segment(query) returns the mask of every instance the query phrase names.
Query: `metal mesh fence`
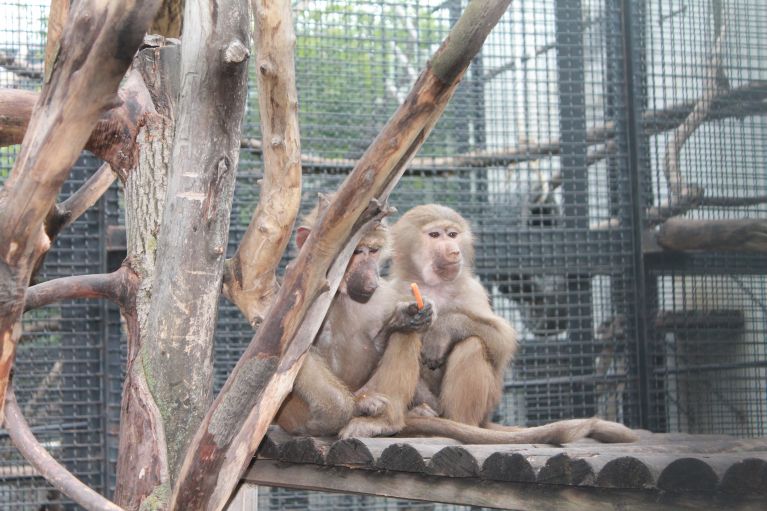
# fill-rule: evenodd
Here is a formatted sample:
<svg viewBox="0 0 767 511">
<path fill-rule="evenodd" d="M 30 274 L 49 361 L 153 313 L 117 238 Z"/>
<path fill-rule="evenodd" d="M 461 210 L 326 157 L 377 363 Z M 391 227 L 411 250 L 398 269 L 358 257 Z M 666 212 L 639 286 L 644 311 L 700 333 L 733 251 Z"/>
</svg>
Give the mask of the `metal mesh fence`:
<svg viewBox="0 0 767 511">
<path fill-rule="evenodd" d="M 496 420 L 531 425 L 594 414 L 659 431 L 721 432 L 747 436 L 767 434 L 767 308 L 766 258 L 759 254 L 696 252 L 668 254 L 649 243 L 656 226 L 652 215 L 670 200 L 666 158 L 678 127 L 704 95 L 707 78 L 715 74 L 717 87 L 711 112 L 678 151 L 683 182 L 705 189 L 704 199 L 675 213 L 687 219 L 765 218 L 767 207 L 767 127 L 767 6 L 760 0 L 676 0 L 669 2 L 606 0 L 515 0 L 469 69 L 450 106 L 390 199 L 401 212 L 418 203 L 437 202 L 454 207 L 471 221 L 478 243 L 477 271 L 498 313 L 508 318 L 519 332 L 521 349 L 506 378 L 506 390 Z M 320 0 L 295 2 L 297 69 L 304 173 L 303 208 L 312 208 L 317 193 L 335 189 L 403 98 L 466 2 L 459 0 Z M 40 440 L 81 478 L 108 494 L 113 489 L 124 351 L 117 310 L 92 301 L 54 305 L 27 315 L 14 378 L 19 400 Z M 120 263 L 121 252 L 108 244 L 107 228 L 123 223 L 118 187 L 61 236 L 46 260 L 41 279 L 105 271 Z M 0 87 L 39 88 L 47 2 L 9 2 L 0 7 Z M 232 253 L 246 228 L 258 198 L 261 173 L 257 93 L 251 85 L 229 243 Z M 6 435 L 0 434 L 0 508 L 36 509 L 62 500 L 18 456 Z M 259 503 L 266 509 L 402 509 L 434 506 L 390 499 L 264 488 Z M 221 385 L 253 334 L 234 307 L 222 300 L 216 340 L 216 388 Z M 62 194 L 74 190 L 98 163 L 84 157 Z M 18 148 L 0 148 L 0 176 L 6 176 Z M 715 40 L 725 30 L 721 66 L 710 68 Z"/>
</svg>

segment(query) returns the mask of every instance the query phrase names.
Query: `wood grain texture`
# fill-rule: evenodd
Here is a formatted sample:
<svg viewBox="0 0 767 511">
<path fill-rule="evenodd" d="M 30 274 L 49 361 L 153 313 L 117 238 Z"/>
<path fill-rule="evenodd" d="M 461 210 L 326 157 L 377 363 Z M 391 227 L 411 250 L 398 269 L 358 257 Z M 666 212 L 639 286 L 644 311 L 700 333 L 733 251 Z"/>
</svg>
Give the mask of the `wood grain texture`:
<svg viewBox="0 0 767 511">
<path fill-rule="evenodd" d="M 343 467 L 317 468 L 311 465 L 287 464 L 269 460 L 256 460 L 244 477 L 245 481 L 254 484 L 320 491 L 334 491 L 474 506 L 480 506 L 521 511 L 653 511 L 711 511 L 725 509 L 735 511 L 762 511 L 765 504 L 765 498 L 741 495 L 727 495 L 714 493 L 698 494 L 691 492 L 674 493 L 649 490 L 632 490 L 612 488 L 576 487 L 569 486 L 518 482 L 502 482 L 471 478 L 452 478 L 429 475 L 388 471 L 376 472 Z"/>
<path fill-rule="evenodd" d="M 246 45 L 250 39 L 249 7 L 246 0 L 219 0 L 214 2 L 186 1 L 184 17 L 186 22 L 180 56 L 180 92 L 176 106 L 175 125 L 167 184 L 167 197 L 156 243 L 156 258 L 147 328 L 142 334 L 141 356 L 147 377 L 146 382 L 161 415 L 166 438 L 171 481 L 175 480 L 189 442 L 212 400 L 212 352 L 236 171 L 238 164 L 241 127 L 247 94 L 247 59 L 228 61 L 225 49 L 232 45 Z"/>
<path fill-rule="evenodd" d="M 127 509 L 136 510 L 147 500 L 158 505 L 166 501 L 170 487 L 166 440 L 160 412 L 149 389 L 146 369 L 140 352 L 147 333 L 156 263 L 157 236 L 165 207 L 174 124 L 172 114 L 175 98 L 178 63 L 180 59 L 180 48 L 175 44 L 163 41 L 141 49 L 133 66 L 146 86 L 151 100 L 145 116 L 145 121 L 137 136 L 137 164 L 127 175 L 124 182 L 125 200 L 125 239 L 127 254 L 126 262 L 139 278 L 139 284 L 132 307 L 125 313 L 127 329 L 127 362 L 121 402 L 119 444 L 116 475 L 115 501 Z"/>
</svg>

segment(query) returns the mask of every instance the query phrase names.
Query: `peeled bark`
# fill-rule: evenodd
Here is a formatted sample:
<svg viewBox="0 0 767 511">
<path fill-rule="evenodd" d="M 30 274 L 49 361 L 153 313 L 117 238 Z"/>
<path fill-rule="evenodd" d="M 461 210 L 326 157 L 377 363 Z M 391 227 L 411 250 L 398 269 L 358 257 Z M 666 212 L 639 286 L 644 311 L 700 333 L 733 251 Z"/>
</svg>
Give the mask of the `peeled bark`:
<svg viewBox="0 0 767 511">
<path fill-rule="evenodd" d="M 283 284 L 267 317 L 207 413 L 189 448 L 171 500 L 171 509 L 222 510 L 285 396 L 289 392 L 304 355 L 327 309 L 313 307 L 319 297 L 335 294 L 341 275 L 336 274 L 329 280 L 330 267 L 345 267 L 351 254 L 349 242 L 364 223 L 377 215 L 377 200 L 385 199 L 440 116 L 467 66 L 509 4 L 509 0 L 473 0 L 414 86 L 412 91 L 341 186 L 325 214 L 312 232 L 294 264 L 286 273 Z"/>
</svg>

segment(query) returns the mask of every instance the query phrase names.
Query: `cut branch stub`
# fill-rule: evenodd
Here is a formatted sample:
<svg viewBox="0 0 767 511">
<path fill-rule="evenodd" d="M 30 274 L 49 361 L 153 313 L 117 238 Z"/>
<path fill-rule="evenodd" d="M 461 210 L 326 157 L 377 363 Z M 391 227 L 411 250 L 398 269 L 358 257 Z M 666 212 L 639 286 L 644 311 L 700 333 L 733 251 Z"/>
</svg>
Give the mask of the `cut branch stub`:
<svg viewBox="0 0 767 511">
<path fill-rule="evenodd" d="M 45 83 L 31 118 L 19 155 L 0 195 L 0 418 L 5 400 L 5 392 L 18 338 L 18 322 L 23 310 L 25 292 L 35 260 L 49 248 L 49 241 L 42 228 L 44 220 L 54 203 L 60 188 L 102 113 L 113 106 L 118 86 L 158 6 L 155 0 L 112 2 L 82 0 L 70 15 L 62 36 L 58 59 L 54 63 L 49 82 Z"/>
<path fill-rule="evenodd" d="M 467 65 L 492 27 L 506 10 L 510 0 L 473 0 L 451 32 L 463 34 L 461 40 L 450 34 L 434 57 L 430 67 L 419 78 L 407 98 L 386 125 L 337 192 L 328 209 L 308 238 L 296 261 L 286 273 L 283 284 L 267 317 L 227 380 L 221 392 L 206 415 L 189 448 L 171 500 L 171 509 L 198 509 L 217 510 L 223 508 L 261 440 L 281 403 L 291 388 L 295 375 L 329 305 L 329 299 L 322 311 L 311 307 L 317 298 L 335 294 L 342 273 L 329 278 L 328 271 L 334 264 L 345 267 L 350 256 L 348 242 L 372 215 L 369 207 L 374 200 L 384 201 L 442 113 Z M 311 310 L 312 319 L 320 318 L 307 332 L 305 321 Z M 348 251 L 338 258 L 342 246 Z M 321 295 L 324 285 L 330 289 Z M 439 77 L 431 68 L 439 69 Z"/>
</svg>

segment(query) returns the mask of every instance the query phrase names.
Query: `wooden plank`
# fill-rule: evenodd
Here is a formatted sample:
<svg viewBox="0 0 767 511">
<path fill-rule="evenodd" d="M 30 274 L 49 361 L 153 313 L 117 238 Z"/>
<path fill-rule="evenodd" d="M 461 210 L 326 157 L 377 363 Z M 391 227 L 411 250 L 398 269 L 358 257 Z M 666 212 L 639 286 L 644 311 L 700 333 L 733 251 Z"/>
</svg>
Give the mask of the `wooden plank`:
<svg viewBox="0 0 767 511">
<path fill-rule="evenodd" d="M 722 478 L 720 488 L 724 493 L 739 494 L 758 494 L 767 496 L 767 458 L 749 458 L 731 465 Z"/>
<path fill-rule="evenodd" d="M 497 452 L 489 456 L 483 463 L 480 475 L 484 479 L 500 481 L 525 482 L 534 482 L 536 477 L 536 471 L 526 457 L 518 453 L 503 453 Z"/>
<path fill-rule="evenodd" d="M 507 482 L 484 481 L 474 478 L 453 478 L 411 473 L 376 472 L 340 467 L 322 467 L 282 463 L 270 460 L 256 460 L 245 474 L 244 480 L 253 484 L 311 490 L 373 495 L 474 506 L 481 506 L 524 511 L 584 511 L 701 511 L 726 509 L 730 511 L 763 511 L 767 505 L 767 497 L 747 497 L 712 492 L 686 493 L 663 492 L 655 490 L 630 490 L 614 488 L 594 488 Z"/>
<path fill-rule="evenodd" d="M 428 473 L 453 477 L 474 477 L 479 476 L 480 470 L 480 466 L 476 458 L 462 446 L 449 446 L 443 448 L 433 455 L 427 468 Z"/>
<path fill-rule="evenodd" d="M 718 487 L 728 469 L 734 467 L 724 486 L 732 493 L 759 494 L 762 480 L 759 463 L 767 464 L 767 453 L 764 449 L 765 439 L 738 439 L 724 435 L 657 434 L 642 432 L 640 441 L 635 444 L 602 444 L 589 441 L 580 441 L 560 447 L 544 445 L 460 445 L 455 440 L 436 438 L 371 438 L 336 440 L 293 437 L 275 428 L 260 451 L 260 456 L 288 462 L 318 464 L 355 468 L 438 475 L 456 478 L 478 478 L 491 481 L 638 489 L 657 488 L 669 491 L 707 491 Z M 740 463 L 746 458 L 753 459 L 748 465 Z"/>
<path fill-rule="evenodd" d="M 354 438 L 349 439 L 345 439 L 334 442 L 331 446 L 326 457 L 326 463 L 329 465 L 364 465 L 369 466 L 374 463 L 375 458 L 368 447 L 361 440 Z"/>
<path fill-rule="evenodd" d="M 668 466 L 664 468 L 659 477 L 657 482 L 657 486 L 662 489 L 678 491 L 705 491 L 716 487 L 719 482 L 719 477 L 716 472 L 709 463 L 698 458 L 688 457 L 684 457 L 673 461 Z"/>
</svg>

